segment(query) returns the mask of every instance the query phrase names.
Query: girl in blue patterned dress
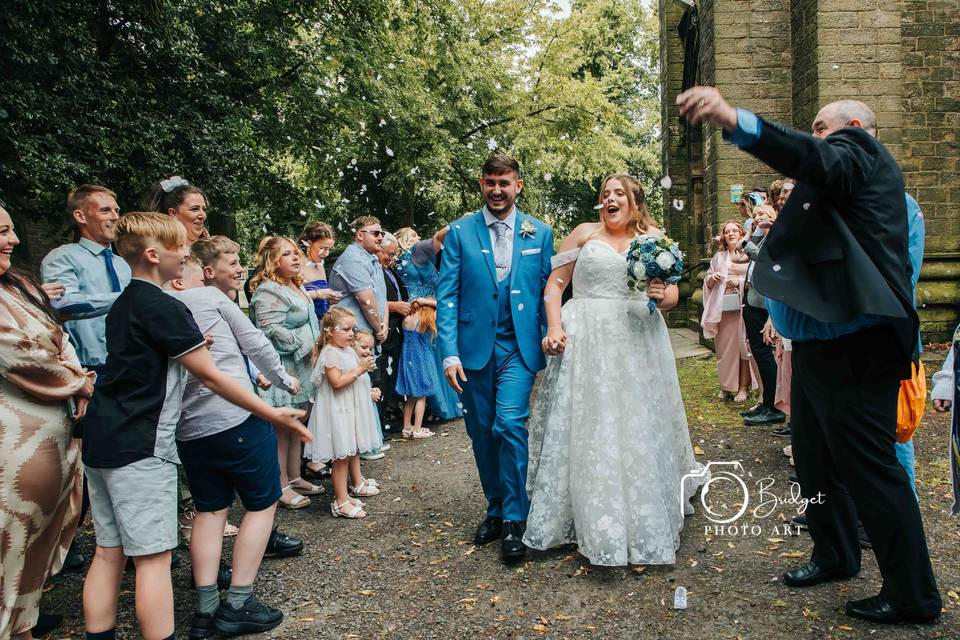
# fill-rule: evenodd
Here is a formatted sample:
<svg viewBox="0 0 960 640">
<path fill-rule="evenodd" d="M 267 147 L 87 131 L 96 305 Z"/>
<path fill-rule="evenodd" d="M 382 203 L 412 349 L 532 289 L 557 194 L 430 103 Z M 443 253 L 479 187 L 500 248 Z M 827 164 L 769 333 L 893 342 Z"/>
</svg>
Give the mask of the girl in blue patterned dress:
<svg viewBox="0 0 960 640">
<path fill-rule="evenodd" d="M 320 222 L 313 222 L 307 224 L 303 232 L 298 239 L 300 247 L 309 261 L 304 265 L 302 273 L 304 282 L 303 287 L 313 302 L 317 318 L 321 320 L 331 305 L 337 304 L 343 293 L 331 289 L 326 280 L 324 260 L 329 254 L 335 242 L 334 232 L 330 225 Z"/>
<path fill-rule="evenodd" d="M 436 394 L 440 386 L 432 346 L 433 340 L 437 334 L 435 300 L 424 298 L 413 303 L 411 313 L 403 319 L 403 343 L 395 389 L 397 395 L 406 397 L 403 412 L 404 424 L 402 434 L 405 438 L 427 438 L 435 434 L 422 426 L 426 405 L 426 397 Z"/>
<path fill-rule="evenodd" d="M 412 302 L 420 298 L 436 299 L 436 288 L 439 277 L 439 273 L 435 266 L 435 259 L 442 246 L 449 227 L 445 227 L 431 237 L 421 241 L 416 231 L 409 227 L 398 230 L 395 235 L 402 250 L 397 262 L 398 270 L 405 286 L 408 290 L 408 301 Z M 456 392 L 445 383 L 439 385 L 437 391 L 427 398 L 427 412 L 442 420 L 451 420 L 462 417 L 462 406 Z M 435 339 L 429 347 L 433 356 L 438 378 L 442 381 L 444 377 L 442 361 Z"/>
</svg>

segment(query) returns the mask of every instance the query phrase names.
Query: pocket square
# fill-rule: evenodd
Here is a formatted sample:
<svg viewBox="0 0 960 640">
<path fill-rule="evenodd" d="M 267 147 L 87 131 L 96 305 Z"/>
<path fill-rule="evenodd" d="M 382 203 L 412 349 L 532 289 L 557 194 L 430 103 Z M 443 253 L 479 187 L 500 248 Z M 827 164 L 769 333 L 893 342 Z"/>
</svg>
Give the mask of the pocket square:
<svg viewBox="0 0 960 640">
<path fill-rule="evenodd" d="M 523 250 L 521 251 L 521 255 L 532 255 L 541 253 L 541 249 L 539 248 L 531 248 L 533 249 L 529 249 Z"/>
</svg>

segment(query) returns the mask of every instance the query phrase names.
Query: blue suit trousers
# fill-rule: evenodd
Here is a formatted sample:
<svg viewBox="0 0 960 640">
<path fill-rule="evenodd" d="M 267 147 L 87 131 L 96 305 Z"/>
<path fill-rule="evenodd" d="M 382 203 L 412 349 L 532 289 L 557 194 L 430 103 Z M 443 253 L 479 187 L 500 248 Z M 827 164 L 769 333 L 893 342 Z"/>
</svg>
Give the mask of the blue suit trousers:
<svg viewBox="0 0 960 640">
<path fill-rule="evenodd" d="M 526 480 L 528 461 L 528 447 L 526 421 L 530 413 L 530 397 L 536 374 L 525 365 L 515 340 L 503 341 L 497 339 L 491 358 L 483 369 L 465 369 L 467 380 L 463 385 L 464 420 L 470 437 L 483 491 L 488 502 L 487 515 L 511 521 L 525 521 L 529 508 L 529 502 L 526 492 Z"/>
</svg>

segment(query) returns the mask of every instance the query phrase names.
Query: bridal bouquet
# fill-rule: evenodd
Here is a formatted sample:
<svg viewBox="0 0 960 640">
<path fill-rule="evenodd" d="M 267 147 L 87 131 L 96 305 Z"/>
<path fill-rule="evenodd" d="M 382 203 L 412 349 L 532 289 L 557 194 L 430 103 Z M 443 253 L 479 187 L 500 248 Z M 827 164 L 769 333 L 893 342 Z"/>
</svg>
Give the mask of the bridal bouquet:
<svg viewBox="0 0 960 640">
<path fill-rule="evenodd" d="M 684 255 L 677 243 L 664 235 L 641 234 L 632 240 L 626 256 L 628 281 L 629 287 L 633 289 L 654 278 L 660 279 L 669 284 L 675 284 L 681 279 Z M 651 315 L 656 307 L 655 300 L 648 300 L 648 307 Z"/>
</svg>

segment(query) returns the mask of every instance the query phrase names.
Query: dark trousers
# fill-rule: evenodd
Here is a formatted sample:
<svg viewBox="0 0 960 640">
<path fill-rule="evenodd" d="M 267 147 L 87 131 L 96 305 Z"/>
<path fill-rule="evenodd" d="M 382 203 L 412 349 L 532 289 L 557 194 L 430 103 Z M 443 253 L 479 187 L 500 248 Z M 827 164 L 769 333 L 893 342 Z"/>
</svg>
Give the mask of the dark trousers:
<svg viewBox="0 0 960 640">
<path fill-rule="evenodd" d="M 886 324 L 828 341 L 794 342 L 791 397 L 792 444 L 797 474 L 804 498 L 812 499 L 822 494 L 822 504 L 810 503 L 806 513 L 814 548 L 811 560 L 821 568 L 853 574 L 861 567 L 861 552 L 857 532 L 858 514 L 872 543 L 883 580 L 881 597 L 897 610 L 924 615 L 940 612 L 941 604 L 929 558 L 919 507 L 906 475 L 895 454 L 895 439 L 899 382 L 905 370 L 893 331 Z"/>
<path fill-rule="evenodd" d="M 384 426 L 391 420 L 395 418 L 401 399 L 394 392 L 397 376 L 399 371 L 402 348 L 402 340 L 397 338 L 384 342 L 378 361 L 379 382 L 376 386 L 381 389 L 382 397 L 379 403 L 379 409 L 381 422 Z"/>
<path fill-rule="evenodd" d="M 777 366 L 772 347 L 764 343 L 761 332 L 768 318 L 768 311 L 744 303 L 742 314 L 751 353 L 758 367 L 762 385 L 762 403 L 771 410 L 775 409 L 775 402 L 777 378 Z"/>
</svg>

